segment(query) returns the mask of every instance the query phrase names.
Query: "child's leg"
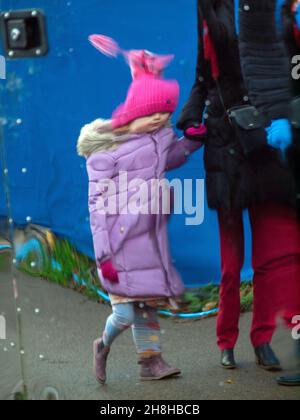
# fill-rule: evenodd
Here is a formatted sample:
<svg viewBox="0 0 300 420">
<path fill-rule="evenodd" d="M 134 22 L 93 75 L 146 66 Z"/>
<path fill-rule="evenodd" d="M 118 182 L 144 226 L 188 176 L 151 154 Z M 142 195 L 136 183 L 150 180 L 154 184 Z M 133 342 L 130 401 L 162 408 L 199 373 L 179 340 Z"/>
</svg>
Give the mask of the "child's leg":
<svg viewBox="0 0 300 420">
<path fill-rule="evenodd" d="M 124 331 L 131 327 L 134 322 L 135 316 L 134 307 L 134 303 L 125 303 L 123 304 L 117 304 L 112 306 L 113 312 L 107 320 L 106 326 L 103 335 L 103 344 L 108 347 L 110 347 L 114 340 Z"/>
<path fill-rule="evenodd" d="M 133 326 L 133 334 L 139 358 L 139 363 L 141 366 L 141 371 L 140 376 L 142 381 L 158 380 L 179 375 L 181 373 L 180 369 L 171 367 L 161 356 L 161 333 L 158 318 L 157 310 L 148 306 L 141 308 L 135 303 L 135 318 Z"/>
<path fill-rule="evenodd" d="M 137 352 L 140 357 L 149 357 L 161 354 L 161 335 L 160 326 L 158 321 L 158 317 L 157 310 L 146 305 L 141 309 L 138 304 L 134 304 L 134 322 L 132 328 L 134 341 L 136 346 Z"/>
<path fill-rule="evenodd" d="M 127 303 L 125 304 L 121 304 L 113 305 L 113 313 L 107 320 L 106 326 L 102 337 L 94 342 L 94 368 L 96 377 L 98 381 L 103 385 L 106 381 L 106 373 L 107 359 L 110 351 L 110 347 L 114 340 L 125 330 L 132 326 L 134 319 L 134 307 L 133 303 Z"/>
</svg>

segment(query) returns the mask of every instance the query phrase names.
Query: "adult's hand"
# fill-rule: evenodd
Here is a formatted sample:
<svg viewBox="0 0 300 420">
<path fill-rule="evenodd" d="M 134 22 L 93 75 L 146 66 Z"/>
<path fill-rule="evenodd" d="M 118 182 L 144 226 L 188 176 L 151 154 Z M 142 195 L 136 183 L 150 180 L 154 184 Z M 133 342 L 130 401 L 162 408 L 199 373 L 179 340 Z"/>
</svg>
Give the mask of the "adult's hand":
<svg viewBox="0 0 300 420">
<path fill-rule="evenodd" d="M 292 145 L 292 131 L 290 122 L 286 119 L 279 119 L 272 122 L 271 126 L 266 129 L 267 135 L 268 144 L 272 147 L 281 151 L 283 158 L 285 155 L 286 150 Z"/>
</svg>

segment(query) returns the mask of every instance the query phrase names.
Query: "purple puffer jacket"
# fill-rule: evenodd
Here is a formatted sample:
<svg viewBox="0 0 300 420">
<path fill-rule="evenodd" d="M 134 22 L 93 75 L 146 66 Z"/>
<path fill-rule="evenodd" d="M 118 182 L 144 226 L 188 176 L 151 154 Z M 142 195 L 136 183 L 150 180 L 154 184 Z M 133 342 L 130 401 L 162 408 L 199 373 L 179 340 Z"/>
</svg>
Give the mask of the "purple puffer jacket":
<svg viewBox="0 0 300 420">
<path fill-rule="evenodd" d="M 106 179 L 113 180 L 118 188 L 111 194 L 111 198 L 120 199 L 120 195 L 131 198 L 135 191 L 124 190 L 118 187 L 120 172 L 127 171 L 128 182 L 136 178 L 146 181 L 148 186 L 152 179 L 164 179 L 166 170 L 173 169 L 185 163 L 188 155 L 201 147 L 201 143 L 183 139 L 179 141 L 172 128 L 167 127 L 150 134 L 133 135 L 115 150 L 108 152 L 96 152 L 87 159 L 87 167 L 89 178 L 89 200 L 90 220 L 93 237 L 95 256 L 99 267 L 101 262 L 107 259 L 111 259 L 119 275 L 119 283 L 114 283 L 102 278 L 100 267 L 98 272 L 104 287 L 109 293 L 121 296 L 132 297 L 166 297 L 179 296 L 184 290 L 184 286 L 172 263 L 169 251 L 167 228 L 168 216 L 164 214 L 119 214 L 100 214 L 99 209 L 99 199 L 104 193 L 104 189 L 99 188 L 99 181 Z"/>
</svg>

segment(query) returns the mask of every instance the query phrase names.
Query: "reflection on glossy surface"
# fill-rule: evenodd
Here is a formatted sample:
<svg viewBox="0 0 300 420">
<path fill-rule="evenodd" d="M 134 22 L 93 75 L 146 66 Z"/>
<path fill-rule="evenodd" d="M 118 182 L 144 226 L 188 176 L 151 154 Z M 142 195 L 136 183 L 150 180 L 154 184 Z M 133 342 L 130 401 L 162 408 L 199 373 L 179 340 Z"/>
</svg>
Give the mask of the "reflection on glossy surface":
<svg viewBox="0 0 300 420">
<path fill-rule="evenodd" d="M 2 132 L 2 128 L 0 125 L 0 146 L 1 190 L 2 198 L 6 203 L 7 213 L 0 215 L 0 308 L 2 335 L 0 331 L 0 399 L 14 399 L 17 394 L 25 396 L 26 392 L 26 387 L 24 377 L 24 367 L 22 361 L 22 354 L 21 309 L 19 306 L 19 299 L 16 278 L 14 274 L 13 260 L 14 250 L 14 234 L 13 225 L 11 222 L 11 211 L 6 158 L 4 141 Z"/>
<path fill-rule="evenodd" d="M 2 236 L 1 231 L 0 236 L 0 314 L 1 318 L 0 345 L 0 399 L 13 399 L 16 393 L 22 391 L 22 380 L 19 347 L 19 337 L 16 318 L 16 308 L 13 290 L 13 286 L 11 266 L 11 252 L 9 248 L 9 242 Z"/>
</svg>

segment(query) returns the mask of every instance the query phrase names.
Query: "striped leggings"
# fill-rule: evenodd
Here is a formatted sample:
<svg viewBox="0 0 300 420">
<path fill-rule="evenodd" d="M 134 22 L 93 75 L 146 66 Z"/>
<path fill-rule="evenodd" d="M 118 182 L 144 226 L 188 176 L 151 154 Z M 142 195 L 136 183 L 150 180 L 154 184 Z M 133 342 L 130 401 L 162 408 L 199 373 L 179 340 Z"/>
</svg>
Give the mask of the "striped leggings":
<svg viewBox="0 0 300 420">
<path fill-rule="evenodd" d="M 115 339 L 124 331 L 131 327 L 136 348 L 138 354 L 142 356 L 149 356 L 156 355 L 161 353 L 161 333 L 158 318 L 157 310 L 146 305 L 137 303 L 124 303 L 113 305 L 113 312 L 107 320 L 103 336 L 104 346 L 111 346 Z"/>
</svg>

